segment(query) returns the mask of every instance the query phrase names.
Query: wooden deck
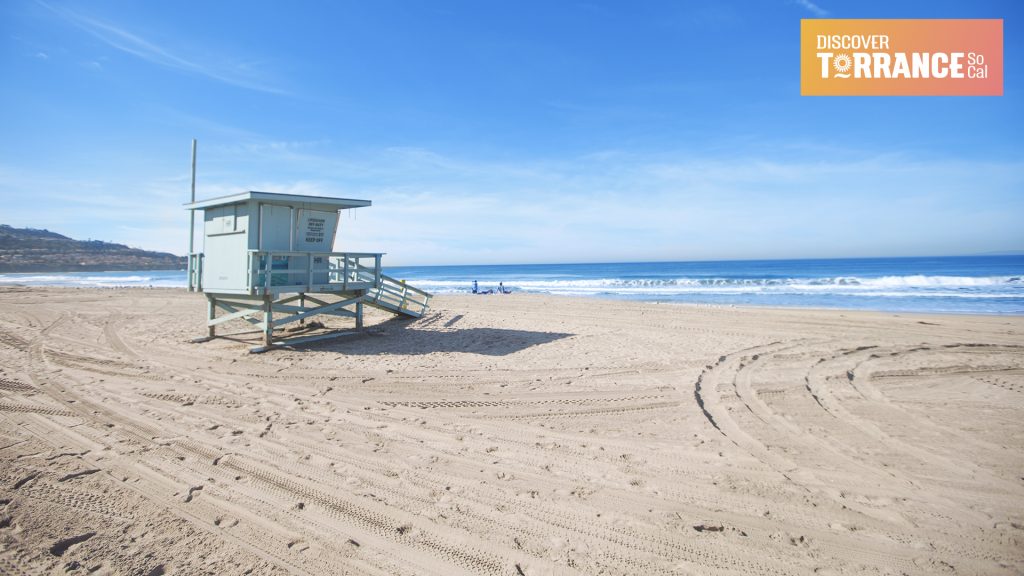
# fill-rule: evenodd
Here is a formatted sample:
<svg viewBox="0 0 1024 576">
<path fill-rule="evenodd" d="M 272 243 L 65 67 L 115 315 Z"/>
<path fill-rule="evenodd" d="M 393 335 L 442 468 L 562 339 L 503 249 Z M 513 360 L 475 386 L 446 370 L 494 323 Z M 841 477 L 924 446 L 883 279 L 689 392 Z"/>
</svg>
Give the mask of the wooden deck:
<svg viewBox="0 0 1024 576">
<path fill-rule="evenodd" d="M 265 251 L 250 251 L 248 269 L 248 291 L 205 291 L 208 301 L 207 336 L 196 341 L 203 341 L 216 337 L 216 327 L 228 321 L 243 320 L 259 328 L 264 334 L 264 345 L 251 351 L 260 352 L 279 346 L 343 335 L 351 332 L 340 332 L 299 339 L 275 339 L 274 330 L 280 326 L 321 314 L 355 318 L 356 329 L 362 327 L 362 308 L 364 304 L 414 318 L 421 317 L 429 308 L 431 294 L 382 273 L 380 253 Z M 202 291 L 202 254 L 193 254 L 189 287 L 190 291 Z"/>
</svg>

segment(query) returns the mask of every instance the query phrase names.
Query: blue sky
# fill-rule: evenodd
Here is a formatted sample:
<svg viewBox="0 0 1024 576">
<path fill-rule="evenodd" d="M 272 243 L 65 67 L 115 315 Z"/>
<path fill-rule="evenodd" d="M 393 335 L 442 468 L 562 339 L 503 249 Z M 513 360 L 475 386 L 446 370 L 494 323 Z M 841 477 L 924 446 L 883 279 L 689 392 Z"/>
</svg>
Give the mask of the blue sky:
<svg viewBox="0 0 1024 576">
<path fill-rule="evenodd" d="M 372 2 L 75 2 L 11 0 L 0 3 L 0 64 L 5 76 L 0 94 L 0 223 L 47 228 L 78 238 L 103 239 L 178 253 L 186 252 L 190 139 L 199 139 L 199 198 L 252 189 L 370 199 L 375 204 L 343 219 L 337 249 L 386 251 L 389 265 L 827 257 L 962 254 L 1024 249 L 1024 118 L 1020 29 L 1024 7 L 1019 2 L 859 2 L 770 0 L 687 2 L 376 1 Z M 799 19 L 810 18 L 1004 18 L 1005 73 L 1003 97 L 812 98 L 799 96 Z"/>
</svg>

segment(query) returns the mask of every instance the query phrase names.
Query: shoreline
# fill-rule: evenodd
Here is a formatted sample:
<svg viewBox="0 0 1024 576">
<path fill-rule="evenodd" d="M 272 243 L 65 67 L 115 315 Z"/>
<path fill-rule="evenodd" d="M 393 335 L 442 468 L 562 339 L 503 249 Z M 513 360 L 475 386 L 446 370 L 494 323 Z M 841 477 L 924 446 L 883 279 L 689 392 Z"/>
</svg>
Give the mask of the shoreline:
<svg viewBox="0 0 1024 576">
<path fill-rule="evenodd" d="M 805 306 L 796 305 L 790 306 L 748 304 L 724 304 L 705 302 L 687 302 L 667 300 L 657 300 L 599 295 L 577 295 L 553 294 L 516 291 L 510 294 L 480 294 L 447 292 L 434 294 L 431 298 L 471 298 L 481 296 L 507 296 L 549 298 L 590 301 L 591 300 L 608 303 L 628 303 L 707 308 L 766 310 L 797 310 L 852 313 L 873 313 L 885 315 L 898 315 L 971 317 L 1012 318 L 1024 317 L 1024 313 L 1002 312 L 887 310 L 882 309 Z M 113 291 L 124 290 L 165 291 L 178 294 L 190 294 L 185 287 L 151 286 L 40 286 L 0 283 L 0 294 L 13 288 L 23 291 L 71 290 L 76 291 Z"/>
<path fill-rule="evenodd" d="M 512 295 L 531 297 L 554 298 L 574 300 L 588 300 L 593 299 L 609 303 L 630 303 L 705 308 L 768 310 L 784 311 L 801 310 L 823 312 L 866 313 L 899 316 L 899 315 L 944 316 L 966 317 L 975 316 L 986 318 L 993 317 L 1024 317 L 1024 312 L 1019 313 L 938 311 L 898 311 L 863 308 L 834 308 L 810 306 L 780 306 L 749 304 L 726 304 L 695 302 L 685 302 L 666 300 L 652 300 L 593 295 L 540 294 L 536 293 L 514 292 Z M 452 293 L 435 294 L 434 298 L 445 297 L 453 297 L 457 298 L 479 296 L 474 294 Z M 485 296 L 501 296 L 500 294 L 484 295 Z"/>
</svg>

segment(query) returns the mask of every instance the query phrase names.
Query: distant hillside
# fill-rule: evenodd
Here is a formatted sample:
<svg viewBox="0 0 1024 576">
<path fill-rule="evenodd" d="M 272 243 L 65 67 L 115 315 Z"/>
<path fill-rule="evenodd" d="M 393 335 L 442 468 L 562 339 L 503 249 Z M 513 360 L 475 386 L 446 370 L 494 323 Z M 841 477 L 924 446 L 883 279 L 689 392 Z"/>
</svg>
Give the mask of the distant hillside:
<svg viewBox="0 0 1024 576">
<path fill-rule="evenodd" d="M 148 251 L 96 240 L 80 241 L 49 231 L 0 225 L 0 273 L 27 272 L 111 271 L 116 270 L 161 270 L 184 269 L 186 265 L 186 258 L 163 252 Z"/>
</svg>

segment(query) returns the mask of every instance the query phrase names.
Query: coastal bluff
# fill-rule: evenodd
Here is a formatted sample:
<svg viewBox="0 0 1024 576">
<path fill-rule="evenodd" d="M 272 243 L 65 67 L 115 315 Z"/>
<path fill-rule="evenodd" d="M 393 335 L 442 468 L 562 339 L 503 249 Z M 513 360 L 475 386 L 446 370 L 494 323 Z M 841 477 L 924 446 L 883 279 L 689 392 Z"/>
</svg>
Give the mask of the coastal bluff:
<svg viewBox="0 0 1024 576">
<path fill-rule="evenodd" d="M 76 240 L 51 231 L 28 228 L 17 228 L 7 225 L 0 224 L 0 273 L 39 272 L 109 271 L 124 270 L 163 270 L 184 269 L 186 265 L 185 258 L 169 253 L 132 248 L 125 245 L 95 240 Z"/>
</svg>

